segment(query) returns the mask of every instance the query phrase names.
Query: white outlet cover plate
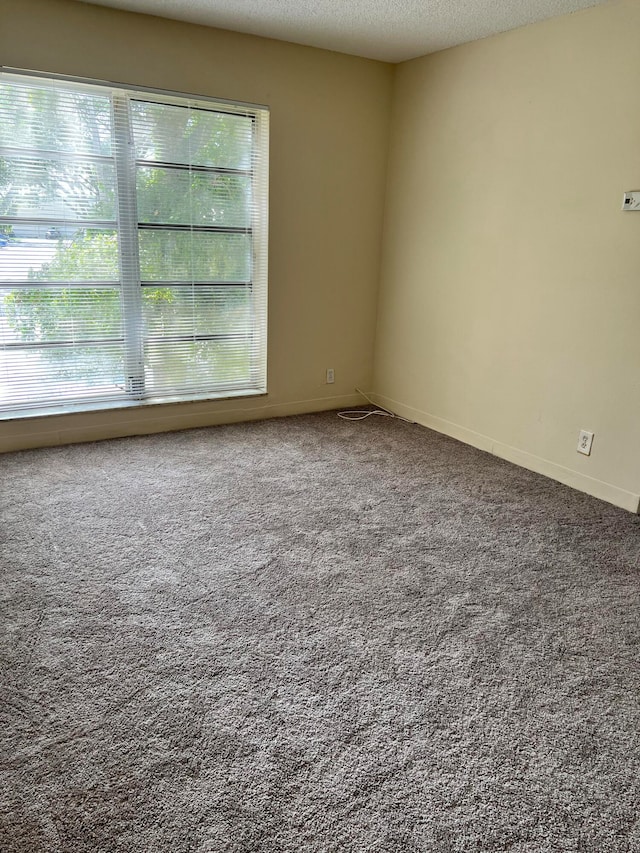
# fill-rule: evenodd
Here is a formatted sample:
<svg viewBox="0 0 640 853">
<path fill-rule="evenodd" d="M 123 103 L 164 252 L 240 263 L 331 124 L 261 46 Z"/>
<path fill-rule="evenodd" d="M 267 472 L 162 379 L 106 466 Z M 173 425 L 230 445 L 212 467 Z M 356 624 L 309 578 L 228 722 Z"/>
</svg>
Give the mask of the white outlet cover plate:
<svg viewBox="0 0 640 853">
<path fill-rule="evenodd" d="M 623 199 L 622 210 L 640 210 L 640 190 L 638 191 L 628 191 L 624 193 Z"/>
<path fill-rule="evenodd" d="M 588 456 L 591 452 L 594 435 L 594 433 L 586 430 L 581 430 L 579 434 L 579 438 L 577 450 L 578 452 Z"/>
</svg>

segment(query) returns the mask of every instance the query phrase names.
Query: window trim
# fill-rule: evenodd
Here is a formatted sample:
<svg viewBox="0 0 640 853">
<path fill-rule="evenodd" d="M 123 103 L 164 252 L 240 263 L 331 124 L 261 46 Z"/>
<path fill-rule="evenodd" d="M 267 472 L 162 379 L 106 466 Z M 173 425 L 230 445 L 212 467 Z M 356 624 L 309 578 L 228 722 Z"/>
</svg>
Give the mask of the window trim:
<svg viewBox="0 0 640 853">
<path fill-rule="evenodd" d="M 76 223 L 80 227 L 100 227 L 117 232 L 119 248 L 120 279 L 112 281 L 1 281 L 0 286 L 12 288 L 85 287 L 110 289 L 119 288 L 123 305 L 137 304 L 135 313 L 123 311 L 123 341 L 127 341 L 125 348 L 125 397 L 110 399 L 89 399 L 84 404 L 79 398 L 69 402 L 44 401 L 28 407 L 0 410 L 0 421 L 14 420 L 88 412 L 267 396 L 267 334 L 269 194 L 269 107 L 265 105 L 118 82 L 45 72 L 0 65 L 0 72 L 34 80 L 78 84 L 98 90 L 108 89 L 112 104 L 112 156 L 37 150 L 39 157 L 51 155 L 53 159 L 114 164 L 117 199 L 115 220 L 83 220 Z M 254 327 L 260 345 L 250 363 L 250 376 L 244 388 L 234 388 L 231 380 L 219 390 L 160 396 L 145 395 L 136 397 L 136 387 L 144 373 L 143 342 L 154 339 L 144 335 L 140 321 L 142 295 L 145 287 L 166 287 L 195 286 L 247 288 L 253 292 L 257 281 L 262 282 L 264 310 L 262 322 Z M 228 115 L 251 117 L 254 141 L 251 148 L 252 168 L 244 169 L 194 165 L 136 159 L 133 146 L 127 143 L 132 137 L 130 101 L 145 101 L 146 94 L 150 103 L 198 110 L 198 102 L 211 104 L 217 113 L 225 114 L 224 107 L 230 107 Z M 148 223 L 138 221 L 136 197 L 136 171 L 141 166 L 213 174 L 245 175 L 254 177 L 252 188 L 257 200 L 255 207 L 260 210 L 259 227 Z M 252 255 L 250 280 L 159 281 L 142 279 L 139 267 L 138 232 L 164 230 L 248 235 L 251 239 Z M 38 219 L 2 216 L 0 222 L 54 226 L 62 224 L 53 218 Z M 51 341 L 32 344 L 9 343 L 2 346 L 19 348 L 74 345 L 73 343 Z M 214 340 L 233 337 L 232 333 L 185 336 L 190 340 Z M 24 155 L 26 150 L 7 146 L 2 153 Z M 101 343 L 101 339 L 85 339 L 81 343 L 90 347 Z M 130 264 L 133 257 L 134 269 L 125 268 L 123 258 Z M 105 342 L 117 343 L 121 338 L 104 338 Z M 175 335 L 156 339 L 172 341 Z"/>
</svg>

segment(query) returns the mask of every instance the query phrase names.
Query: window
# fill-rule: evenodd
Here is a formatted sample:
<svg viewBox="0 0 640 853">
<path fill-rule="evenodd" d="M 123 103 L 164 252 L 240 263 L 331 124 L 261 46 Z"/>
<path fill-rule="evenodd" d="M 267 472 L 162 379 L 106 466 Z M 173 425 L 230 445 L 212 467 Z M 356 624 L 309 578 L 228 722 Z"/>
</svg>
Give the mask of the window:
<svg viewBox="0 0 640 853">
<path fill-rule="evenodd" d="M 154 92 L 135 91 L 98 84 L 4 72 L 0 76 L 0 417 L 262 393 L 266 390 L 266 334 L 268 110 Z"/>
</svg>

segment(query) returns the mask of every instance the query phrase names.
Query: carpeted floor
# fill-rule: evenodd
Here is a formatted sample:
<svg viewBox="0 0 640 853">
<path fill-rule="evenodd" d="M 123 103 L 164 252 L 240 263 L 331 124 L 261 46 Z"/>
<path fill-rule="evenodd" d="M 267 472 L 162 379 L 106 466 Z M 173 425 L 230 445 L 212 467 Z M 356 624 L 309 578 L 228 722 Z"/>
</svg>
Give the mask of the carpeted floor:
<svg viewBox="0 0 640 853">
<path fill-rule="evenodd" d="M 431 853 L 582 851 L 597 853 L 640 851 L 640 518 L 417 426 L 381 417 L 350 424 L 331 413 L 7 455 L 0 458 L 2 498 L 0 846 L 2 853 Z"/>
</svg>

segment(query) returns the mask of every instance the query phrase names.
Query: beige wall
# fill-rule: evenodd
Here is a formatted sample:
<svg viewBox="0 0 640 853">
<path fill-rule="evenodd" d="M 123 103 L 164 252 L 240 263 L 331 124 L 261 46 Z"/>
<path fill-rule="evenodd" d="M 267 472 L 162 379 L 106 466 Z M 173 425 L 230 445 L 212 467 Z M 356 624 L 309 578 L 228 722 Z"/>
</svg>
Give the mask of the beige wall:
<svg viewBox="0 0 640 853">
<path fill-rule="evenodd" d="M 355 403 L 354 386 L 368 387 L 390 407 L 425 424 L 635 511 L 640 499 L 640 455 L 634 443 L 640 421 L 640 214 L 620 212 L 622 190 L 640 187 L 640 56 L 634 41 L 640 29 L 640 3 L 621 0 L 393 67 L 338 54 L 61 0 L 0 0 L 0 62 L 8 65 L 269 104 L 272 110 L 269 362 L 269 395 L 263 398 L 153 407 L 0 423 L 0 450 L 328 408 Z M 575 452 L 580 427 L 597 433 L 591 458 Z M 374 334 L 383 204 L 385 221 L 375 358 Z M 336 369 L 336 385 L 324 385 L 325 367 Z M 386 167 L 388 129 L 392 127 L 389 171 Z"/>
<path fill-rule="evenodd" d="M 268 397 L 212 403 L 174 405 L 0 423 L 0 449 L 173 428 L 348 405 L 358 400 L 353 387 L 370 386 L 375 320 L 384 188 L 393 66 L 315 49 L 61 0 L 0 0 L 0 61 L 2 65 L 95 78 L 270 105 L 271 109 L 269 360 Z M 325 368 L 335 368 L 336 385 L 325 385 Z"/>
<path fill-rule="evenodd" d="M 640 473 L 640 214 L 620 212 L 623 190 L 640 188 L 640 3 L 634 0 L 615 2 L 402 64 L 396 71 L 381 285 L 373 389 L 389 406 L 421 422 L 630 509 L 637 510 Z M 596 432 L 591 458 L 575 453 L 581 427 Z"/>
</svg>

